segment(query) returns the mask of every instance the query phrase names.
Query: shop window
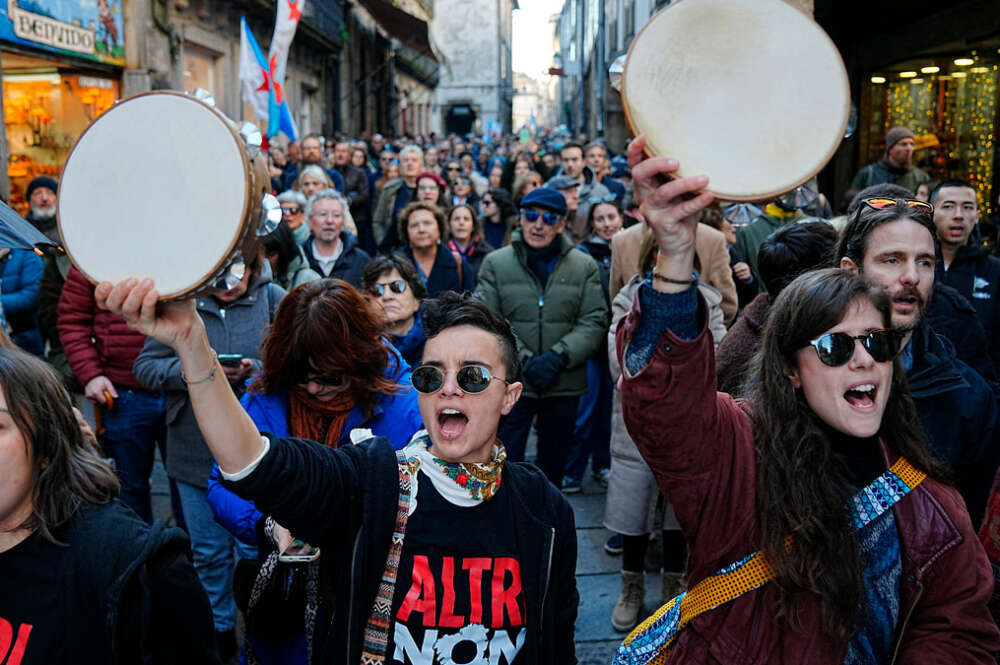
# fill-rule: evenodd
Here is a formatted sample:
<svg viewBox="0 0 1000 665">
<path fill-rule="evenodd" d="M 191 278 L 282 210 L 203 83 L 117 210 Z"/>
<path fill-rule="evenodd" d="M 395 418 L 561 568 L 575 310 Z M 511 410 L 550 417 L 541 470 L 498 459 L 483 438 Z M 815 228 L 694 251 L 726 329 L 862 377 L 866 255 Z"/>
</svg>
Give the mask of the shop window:
<svg viewBox="0 0 1000 665">
<path fill-rule="evenodd" d="M 914 132 L 916 144 L 914 163 L 937 181 L 955 177 L 969 180 L 978 190 L 980 207 L 984 214 L 994 213 L 996 175 L 994 171 L 995 135 L 998 112 L 998 83 L 1000 64 L 994 60 L 982 58 L 974 60 L 970 58 L 966 64 L 954 64 L 965 61 L 958 59 L 934 63 L 905 63 L 871 76 L 863 98 L 860 167 L 881 160 L 885 151 L 885 133 L 892 126 L 907 126 Z"/>
<path fill-rule="evenodd" d="M 10 59 L 4 53 L 3 99 L 6 124 L 5 128 L 10 154 L 8 170 L 11 186 L 11 205 L 24 214 L 28 210 L 24 194 L 29 181 L 38 175 L 58 176 L 75 142 L 92 121 L 111 106 L 120 96 L 119 82 L 109 78 L 55 69 L 49 61 L 25 62 L 29 58 L 17 57 L 16 65 L 45 64 L 49 67 L 16 67 L 14 58 Z"/>
</svg>

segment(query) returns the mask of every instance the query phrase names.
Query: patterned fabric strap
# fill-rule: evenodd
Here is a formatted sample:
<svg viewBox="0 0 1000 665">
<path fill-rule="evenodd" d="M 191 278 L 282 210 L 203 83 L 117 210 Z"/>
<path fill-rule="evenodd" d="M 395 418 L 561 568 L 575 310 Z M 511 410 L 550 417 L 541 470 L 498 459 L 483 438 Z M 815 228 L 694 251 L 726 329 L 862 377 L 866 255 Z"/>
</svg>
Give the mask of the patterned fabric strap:
<svg viewBox="0 0 1000 665">
<path fill-rule="evenodd" d="M 644 621 L 625 639 L 615 656 L 614 665 L 663 665 L 668 662 L 670 646 L 682 628 L 699 614 L 711 610 L 763 585 L 775 577 L 774 569 L 762 552 L 756 552 L 704 579 L 687 592 L 672 599 Z M 925 479 L 926 475 L 901 457 L 892 467 L 852 497 L 849 507 L 855 527 L 859 530 L 882 515 Z"/>
<path fill-rule="evenodd" d="M 396 452 L 399 477 L 399 493 L 397 513 L 392 540 L 379 588 L 364 633 L 361 661 L 362 665 L 380 665 L 386 662 L 389 630 L 393 600 L 409 510 L 412 473 L 403 450 Z"/>
</svg>

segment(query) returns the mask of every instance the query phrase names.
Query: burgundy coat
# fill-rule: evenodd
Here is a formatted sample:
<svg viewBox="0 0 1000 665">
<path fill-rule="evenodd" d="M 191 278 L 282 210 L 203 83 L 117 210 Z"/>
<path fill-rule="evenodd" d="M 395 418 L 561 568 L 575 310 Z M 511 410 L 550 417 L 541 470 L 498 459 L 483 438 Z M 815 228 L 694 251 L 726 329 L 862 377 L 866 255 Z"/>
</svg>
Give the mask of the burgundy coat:
<svg viewBox="0 0 1000 665">
<path fill-rule="evenodd" d="M 624 375 L 621 388 L 625 424 L 674 509 L 689 546 L 688 573 L 689 586 L 759 549 L 760 539 L 755 514 L 755 455 L 749 405 L 717 391 L 712 338 L 702 319 L 699 337 L 685 342 L 668 330 L 661 335 L 651 362 L 635 376 Z M 894 664 L 994 664 L 992 653 L 1000 649 L 1000 633 L 986 608 L 993 586 L 992 571 L 957 490 L 927 479 L 893 508 L 901 544 L 900 617 L 896 635 Z M 668 663 L 808 663 L 812 665 L 842 664 L 847 644 L 834 644 L 822 636 L 819 602 L 803 602 L 800 616 L 804 630 L 796 633 L 774 622 L 776 585 L 767 584 L 697 618 L 680 632 Z M 623 318 L 616 333 L 620 361 L 641 317 L 637 298 L 630 316 Z"/>
<path fill-rule="evenodd" d="M 94 287 L 76 267 L 72 267 L 67 275 L 59 301 L 57 329 L 70 367 L 82 386 L 100 375 L 106 376 L 114 385 L 129 388 L 142 388 L 133 375 L 132 367 L 147 337 L 130 329 L 123 319 L 97 307 L 94 297 Z"/>
</svg>

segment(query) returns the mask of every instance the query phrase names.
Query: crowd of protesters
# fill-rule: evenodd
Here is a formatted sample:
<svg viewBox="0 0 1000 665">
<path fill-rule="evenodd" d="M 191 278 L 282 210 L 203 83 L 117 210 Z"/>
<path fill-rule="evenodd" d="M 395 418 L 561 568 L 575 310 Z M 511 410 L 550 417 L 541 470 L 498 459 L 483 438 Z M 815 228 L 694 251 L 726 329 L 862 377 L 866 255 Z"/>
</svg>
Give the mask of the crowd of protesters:
<svg viewBox="0 0 1000 665">
<path fill-rule="evenodd" d="M 1000 403 L 1000 261 L 974 185 L 960 178 L 935 181 L 914 165 L 913 133 L 898 126 L 887 130 L 884 159 L 859 171 L 839 211 L 811 183 L 756 207 L 712 199 L 709 176 L 670 179 L 679 166 L 667 157 L 645 157 L 641 137 L 616 155 L 606 144 L 548 132 L 534 137 L 308 137 L 269 147 L 271 187 L 282 208 L 282 223 L 250 250 L 242 280 L 189 301 L 156 306 L 155 285 L 146 280 L 94 286 L 64 258 L 1 249 L 3 346 L 0 350 L 0 662 L 355 663 L 574 663 L 577 542 L 569 496 L 590 482 L 606 489 L 607 554 L 621 557 L 621 591 L 608 620 L 625 637 L 616 663 L 660 662 L 991 663 L 1000 649 Z M 31 182 L 29 222 L 54 238 L 57 181 L 46 177 Z M 158 450 L 170 481 L 172 527 L 153 520 L 149 479 Z M 660 538 L 659 593 L 646 599 L 647 552 Z M 93 403 L 96 434 L 71 407 L 74 392 Z M 524 463 L 535 432 L 534 465 Z"/>
</svg>

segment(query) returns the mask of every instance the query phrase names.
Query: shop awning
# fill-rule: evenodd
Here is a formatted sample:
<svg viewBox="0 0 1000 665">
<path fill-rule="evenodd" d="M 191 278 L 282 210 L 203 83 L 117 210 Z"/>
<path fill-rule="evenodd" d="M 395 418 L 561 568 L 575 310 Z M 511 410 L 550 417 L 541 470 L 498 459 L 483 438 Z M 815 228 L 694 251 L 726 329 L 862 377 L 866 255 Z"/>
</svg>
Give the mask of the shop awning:
<svg viewBox="0 0 1000 665">
<path fill-rule="evenodd" d="M 366 9 L 387 33 L 407 47 L 436 62 L 437 60 L 430 46 L 428 23 L 406 12 L 395 7 L 386 0 L 359 0 L 360 4 Z"/>
</svg>

